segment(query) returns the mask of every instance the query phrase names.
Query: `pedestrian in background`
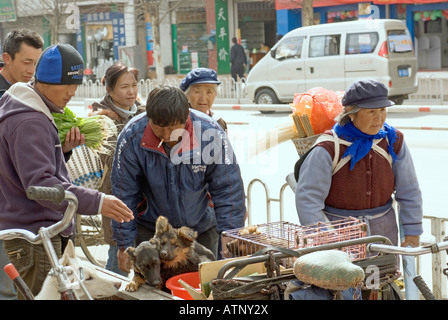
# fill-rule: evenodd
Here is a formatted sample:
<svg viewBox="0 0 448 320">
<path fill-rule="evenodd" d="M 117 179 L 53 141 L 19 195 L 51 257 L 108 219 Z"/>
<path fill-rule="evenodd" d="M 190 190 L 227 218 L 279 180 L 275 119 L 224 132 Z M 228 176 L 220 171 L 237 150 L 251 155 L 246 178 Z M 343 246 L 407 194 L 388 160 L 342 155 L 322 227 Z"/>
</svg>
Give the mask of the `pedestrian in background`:
<svg viewBox="0 0 448 320">
<path fill-rule="evenodd" d="M 240 79 L 244 79 L 244 67 L 247 63 L 247 60 L 245 52 L 243 47 L 237 42 L 237 38 L 233 37 L 232 39 L 233 45 L 231 48 L 230 53 L 231 71 L 231 75 L 235 82 L 237 82 L 238 78 L 237 77 L 238 75 Z"/>
</svg>

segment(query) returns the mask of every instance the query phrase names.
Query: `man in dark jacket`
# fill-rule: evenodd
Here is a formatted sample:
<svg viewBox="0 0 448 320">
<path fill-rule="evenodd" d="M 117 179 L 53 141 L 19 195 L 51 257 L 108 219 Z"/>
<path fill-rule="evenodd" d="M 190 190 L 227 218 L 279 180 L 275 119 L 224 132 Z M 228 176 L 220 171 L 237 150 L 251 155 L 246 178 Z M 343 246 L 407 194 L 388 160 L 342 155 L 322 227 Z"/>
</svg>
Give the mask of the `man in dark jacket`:
<svg viewBox="0 0 448 320">
<path fill-rule="evenodd" d="M 84 64 L 81 56 L 72 46 L 59 44 L 46 49 L 41 56 L 36 67 L 35 83 L 16 83 L 0 98 L 0 230 L 13 229 L 25 229 L 36 234 L 40 228 L 49 226 L 60 221 L 68 203 L 57 204 L 47 201 L 34 201 L 27 198 L 26 191 L 29 186 L 39 186 L 52 187 L 59 184 L 65 189 L 74 193 L 79 200 L 77 213 L 94 215 L 100 213 L 122 222 L 133 219 L 132 213 L 123 202 L 115 197 L 71 184 L 65 163 L 64 154 L 52 113 L 61 112 L 74 95 L 78 85 L 82 83 Z M 51 266 L 42 245 L 32 245 L 23 239 L 4 240 L 4 248 L 9 259 L 16 267 L 34 295 L 38 294 Z M 64 239 L 71 235 L 74 229 L 73 225 L 51 239 L 57 255 L 62 256 Z"/>
<path fill-rule="evenodd" d="M 17 82 L 29 82 L 33 77 L 35 70 L 36 64 L 42 52 L 43 44 L 44 44 L 42 38 L 34 31 L 26 29 L 18 29 L 10 31 L 4 40 L 2 58 L 5 64 L 0 72 L 0 98 L 10 86 Z"/>
<path fill-rule="evenodd" d="M 201 112 L 189 108 L 187 97 L 179 88 L 172 87 L 154 88 L 147 98 L 146 113 L 134 117 L 123 130 L 118 139 L 111 179 L 113 194 L 122 200 L 134 213 L 135 219 L 128 223 L 119 224 L 112 221 L 113 235 L 120 249 L 118 254 L 120 269 L 126 270 L 127 255 L 123 252 L 127 247 L 134 246 L 151 238 L 154 233 L 156 220 L 160 216 L 166 216 L 174 228 L 186 226 L 194 229 L 198 234 L 197 241 L 207 247 L 217 256 L 219 236 L 222 231 L 243 226 L 246 211 L 244 187 L 239 168 L 231 146 L 223 129 L 211 118 Z M 147 209 L 143 212 L 138 212 L 139 203 L 147 200 Z"/>
<path fill-rule="evenodd" d="M 231 75 L 233 79 L 237 82 L 237 77 L 238 75 L 241 80 L 244 76 L 244 65 L 248 63 L 247 62 L 246 55 L 244 49 L 241 45 L 237 43 L 237 38 L 235 37 L 231 40 L 234 44 L 231 48 L 230 54 L 231 68 Z"/>
</svg>

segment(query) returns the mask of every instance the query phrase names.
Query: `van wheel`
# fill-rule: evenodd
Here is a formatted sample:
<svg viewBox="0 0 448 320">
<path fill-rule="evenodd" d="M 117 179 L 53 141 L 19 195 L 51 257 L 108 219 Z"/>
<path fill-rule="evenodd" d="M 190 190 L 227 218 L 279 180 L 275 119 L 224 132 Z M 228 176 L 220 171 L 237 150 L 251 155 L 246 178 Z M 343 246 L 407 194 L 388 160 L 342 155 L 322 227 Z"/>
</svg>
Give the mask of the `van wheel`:
<svg viewBox="0 0 448 320">
<path fill-rule="evenodd" d="M 392 100 L 395 104 L 396 105 L 402 105 L 404 101 L 405 97 L 403 96 L 393 96 L 395 97 L 391 97 L 390 100 Z"/>
<path fill-rule="evenodd" d="M 270 89 L 269 89 L 265 88 L 267 89 L 262 89 L 256 93 L 255 102 L 257 104 L 279 104 L 279 101 L 274 92 Z"/>
</svg>

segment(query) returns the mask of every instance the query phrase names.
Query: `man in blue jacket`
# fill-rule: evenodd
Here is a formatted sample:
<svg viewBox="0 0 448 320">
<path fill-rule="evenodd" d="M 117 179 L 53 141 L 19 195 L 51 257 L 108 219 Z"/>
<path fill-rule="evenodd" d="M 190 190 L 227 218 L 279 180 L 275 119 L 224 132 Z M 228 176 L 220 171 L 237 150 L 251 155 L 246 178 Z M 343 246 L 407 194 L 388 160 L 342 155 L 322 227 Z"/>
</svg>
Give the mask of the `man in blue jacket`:
<svg viewBox="0 0 448 320">
<path fill-rule="evenodd" d="M 112 221 L 113 235 L 120 249 L 118 255 L 120 268 L 126 271 L 127 256 L 123 253 L 127 247 L 134 246 L 153 237 L 157 216 L 165 216 L 174 227 L 188 226 L 198 232 L 198 242 L 210 249 L 217 257 L 219 236 L 222 231 L 243 226 L 246 211 L 244 188 L 239 167 L 230 144 L 224 131 L 213 119 L 200 112 L 189 108 L 187 97 L 178 87 L 163 87 L 152 90 L 147 99 L 146 112 L 132 119 L 123 130 L 118 139 L 111 179 L 113 194 L 122 200 L 134 213 L 135 219 L 128 223 L 119 224 Z M 137 209 L 146 201 L 146 207 L 143 211 Z"/>
</svg>

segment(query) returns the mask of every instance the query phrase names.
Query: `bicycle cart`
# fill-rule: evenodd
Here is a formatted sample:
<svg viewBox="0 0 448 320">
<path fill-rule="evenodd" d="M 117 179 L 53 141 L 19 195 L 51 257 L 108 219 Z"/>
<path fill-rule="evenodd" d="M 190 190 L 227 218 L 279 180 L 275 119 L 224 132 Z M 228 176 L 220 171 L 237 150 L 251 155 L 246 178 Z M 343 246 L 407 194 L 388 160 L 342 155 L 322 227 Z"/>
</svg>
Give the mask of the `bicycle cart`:
<svg viewBox="0 0 448 320">
<path fill-rule="evenodd" d="M 371 236 L 337 242 L 329 243 L 297 249 L 292 249 L 267 246 L 250 256 L 228 262 L 220 269 L 216 278 L 210 284 L 213 296 L 219 299 L 247 299 L 254 295 L 258 299 L 282 299 L 289 282 L 297 279 L 290 269 L 280 269 L 283 263 L 317 251 L 338 250 L 346 249 L 351 247 L 366 246 L 371 243 L 379 242 L 388 246 L 392 245 L 390 240 L 381 236 Z M 351 261 L 352 263 L 359 266 L 365 271 L 372 265 L 378 267 L 380 278 L 380 283 L 373 293 L 368 284 L 362 283 L 363 299 L 369 298 L 374 299 L 378 298 L 387 299 L 401 299 L 398 286 L 394 282 L 399 276 L 398 269 L 396 265 L 396 254 L 382 253 L 376 256 Z M 239 278 L 234 276 L 240 271 L 250 264 L 260 263 L 264 261 L 267 271 L 265 275 Z M 332 290 L 335 297 L 340 298 L 340 292 Z"/>
<path fill-rule="evenodd" d="M 290 282 L 297 279 L 290 269 L 296 259 L 308 254 L 319 251 L 334 250 L 344 251 L 349 254 L 355 248 L 363 248 L 358 256 L 351 255 L 351 263 L 364 269 L 365 277 L 363 283 L 357 289 L 361 289 L 362 299 L 379 300 L 398 300 L 405 299 L 400 279 L 401 275 L 398 269 L 398 255 L 415 256 L 428 253 L 436 253 L 448 249 L 448 242 L 437 243 L 427 247 L 409 248 L 393 246 L 388 238 L 381 236 L 359 236 L 345 240 L 340 238 L 335 231 L 325 226 L 320 235 L 320 241 L 315 241 L 315 245 L 303 246 L 304 237 L 309 240 L 308 235 L 303 235 L 303 229 L 310 233 L 316 226 L 309 229 L 301 226 L 299 234 L 295 225 L 292 229 L 294 235 L 291 242 L 284 239 L 292 239 L 288 234 L 291 227 L 289 223 L 280 223 L 283 227 L 274 232 L 279 222 L 260 225 L 256 232 L 245 231 L 241 232 L 243 228 L 228 231 L 224 235 L 231 238 L 227 243 L 228 250 L 234 254 L 243 251 L 248 252 L 249 256 L 228 262 L 219 271 L 217 276 L 210 285 L 214 298 L 223 299 L 281 299 L 287 291 L 287 287 Z M 267 274 L 245 277 L 239 277 L 235 276 L 247 265 L 264 262 Z M 420 276 L 416 276 L 412 278 L 425 299 L 434 299 L 431 291 Z M 326 232 L 340 239 L 333 242 L 321 240 L 326 238 Z M 341 293 L 333 289 L 334 298 L 341 299 Z M 333 263 L 324 259 L 322 263 Z M 448 275 L 448 267 L 443 274 Z M 310 237 L 315 240 L 319 237 Z M 359 296 L 359 291 L 355 290 Z"/>
</svg>

